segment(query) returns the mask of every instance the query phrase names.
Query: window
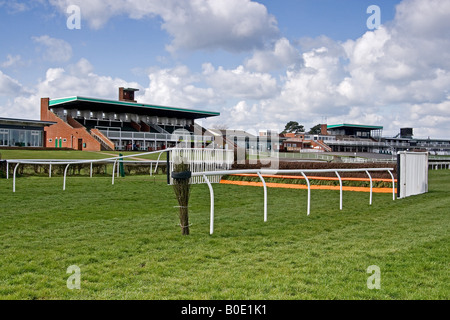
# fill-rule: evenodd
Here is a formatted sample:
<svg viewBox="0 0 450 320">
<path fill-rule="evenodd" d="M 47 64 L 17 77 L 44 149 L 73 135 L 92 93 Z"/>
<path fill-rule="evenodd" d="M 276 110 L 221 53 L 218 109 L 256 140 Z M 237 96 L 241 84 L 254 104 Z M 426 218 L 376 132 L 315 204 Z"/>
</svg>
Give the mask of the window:
<svg viewBox="0 0 450 320">
<path fill-rule="evenodd" d="M 8 146 L 8 142 L 9 130 L 5 129 L 0 129 L 0 146 Z"/>
</svg>

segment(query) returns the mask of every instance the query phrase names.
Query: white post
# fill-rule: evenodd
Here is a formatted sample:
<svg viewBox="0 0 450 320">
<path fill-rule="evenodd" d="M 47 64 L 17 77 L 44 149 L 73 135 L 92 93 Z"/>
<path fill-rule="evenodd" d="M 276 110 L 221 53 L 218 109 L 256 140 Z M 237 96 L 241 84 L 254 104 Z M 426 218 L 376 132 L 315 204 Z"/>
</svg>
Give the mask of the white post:
<svg viewBox="0 0 450 320">
<path fill-rule="evenodd" d="M 63 186 L 63 190 L 65 190 L 66 186 L 66 178 L 68 167 L 71 165 L 69 164 L 68 163 L 64 171 L 64 177 Z"/>
<path fill-rule="evenodd" d="M 13 176 L 13 192 L 15 192 L 16 180 L 16 171 L 20 163 L 17 163 L 14 169 Z"/>
<path fill-rule="evenodd" d="M 9 179 L 9 163 L 7 159 L 6 162 L 6 179 Z"/>
<path fill-rule="evenodd" d="M 305 179 L 307 183 L 308 189 L 308 193 L 307 210 L 307 214 L 309 217 L 310 213 L 310 184 L 309 180 L 306 175 L 302 172 L 301 173 Z"/>
<path fill-rule="evenodd" d="M 92 178 L 93 174 L 93 162 L 91 162 L 90 165 L 90 178 Z"/>
<path fill-rule="evenodd" d="M 392 179 L 392 184 L 393 196 L 393 200 L 395 200 L 395 180 L 393 175 L 391 171 L 389 169 L 388 171 Z"/>
<path fill-rule="evenodd" d="M 257 173 L 263 184 L 264 194 L 264 222 L 267 222 L 267 187 L 264 179 L 262 175 L 261 175 L 260 172 Z"/>
<path fill-rule="evenodd" d="M 207 184 L 209 188 L 210 192 L 210 202 L 211 200 L 210 209 L 210 233 L 212 236 L 214 229 L 214 194 L 212 186 L 206 175 L 203 175 L 203 177 Z"/>
<path fill-rule="evenodd" d="M 115 160 L 113 165 L 112 174 L 112 185 L 114 185 L 114 179 L 116 166 L 117 160 Z"/>
<path fill-rule="evenodd" d="M 335 171 L 335 173 L 337 176 L 339 180 L 340 188 L 340 210 L 344 209 L 343 208 L 343 189 L 342 180 L 338 172 L 339 171 Z"/>
<path fill-rule="evenodd" d="M 372 178 L 369 172 L 368 171 L 367 169 L 366 171 L 367 175 L 369 176 L 370 182 L 370 197 L 369 204 L 372 205 L 372 187 L 373 189 L 372 182 Z"/>
<path fill-rule="evenodd" d="M 164 151 L 163 151 L 161 152 L 160 153 L 157 160 L 157 164 L 155 168 L 155 172 L 154 172 L 156 175 L 158 167 L 160 158 Z M 169 170 L 169 168 L 166 169 Z"/>
<path fill-rule="evenodd" d="M 51 178 L 52 174 L 52 164 L 50 161 L 49 168 L 49 178 Z"/>
</svg>

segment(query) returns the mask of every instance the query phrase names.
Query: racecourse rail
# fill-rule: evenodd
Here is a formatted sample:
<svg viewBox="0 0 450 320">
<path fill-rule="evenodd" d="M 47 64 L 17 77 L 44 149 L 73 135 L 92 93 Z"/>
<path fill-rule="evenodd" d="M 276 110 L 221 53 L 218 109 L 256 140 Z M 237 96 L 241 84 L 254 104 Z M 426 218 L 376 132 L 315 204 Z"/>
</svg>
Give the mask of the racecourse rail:
<svg viewBox="0 0 450 320">
<path fill-rule="evenodd" d="M 13 174 L 13 192 L 17 191 L 16 190 L 16 175 L 17 169 L 20 164 L 36 164 L 47 165 L 51 168 L 52 164 L 62 165 L 66 165 L 64 172 L 63 185 L 63 190 L 67 189 L 66 188 L 66 183 L 67 171 L 70 165 L 75 164 L 91 164 L 90 176 L 92 177 L 92 163 L 113 162 L 112 179 L 112 184 L 114 184 L 114 179 L 116 172 L 116 166 L 117 168 L 117 177 L 119 174 L 119 167 L 116 162 L 121 161 L 125 158 L 129 158 L 147 155 L 152 154 L 160 153 L 157 161 L 144 161 L 139 161 L 139 163 L 156 163 L 155 173 L 160 160 L 159 161 L 160 157 L 163 152 L 168 152 L 173 150 L 177 148 L 170 148 L 162 150 L 142 153 L 141 153 L 137 154 L 100 159 L 92 160 L 55 160 L 51 159 L 47 160 L 21 159 L 6 160 L 7 170 L 6 168 L 7 177 L 5 178 L 9 179 L 9 163 L 15 163 Z M 51 170 L 49 170 L 49 176 L 51 176 Z"/>
<path fill-rule="evenodd" d="M 208 178 L 208 176 L 239 174 L 257 174 L 263 183 L 264 195 L 264 222 L 267 222 L 267 187 L 263 175 L 289 174 L 300 173 L 306 181 L 308 189 L 307 198 L 307 215 L 310 215 L 311 192 L 311 188 L 309 180 L 306 174 L 309 173 L 335 173 L 339 180 L 340 188 L 340 211 L 343 207 L 343 196 L 342 179 L 339 173 L 348 172 L 364 172 L 368 175 L 370 182 L 370 190 L 369 205 L 372 205 L 373 195 L 372 197 L 373 183 L 370 172 L 381 171 L 389 173 L 392 179 L 392 196 L 395 201 L 395 179 L 392 172 L 395 168 L 365 168 L 363 169 L 285 169 L 281 170 L 267 169 L 254 169 L 232 170 L 220 171 L 198 172 L 193 172 L 191 177 L 202 176 L 207 184 L 210 192 L 210 234 L 213 234 L 214 230 L 214 191 L 211 183 Z"/>
<path fill-rule="evenodd" d="M 219 176 L 237 174 L 257 174 L 263 184 L 264 198 L 264 222 L 266 222 L 268 214 L 267 209 L 267 187 L 263 175 L 290 174 L 301 174 L 307 183 L 307 215 L 310 216 L 311 190 L 310 182 L 306 174 L 311 173 L 334 173 L 339 180 L 340 190 L 340 211 L 343 207 L 343 188 L 342 179 L 339 173 L 352 172 L 364 172 L 368 175 L 370 183 L 370 190 L 369 205 L 372 205 L 373 195 L 372 197 L 373 182 L 370 172 L 388 172 L 392 180 L 392 197 L 395 201 L 395 179 L 392 172 L 395 168 L 362 168 L 360 169 L 285 169 L 281 170 L 273 169 L 254 169 L 232 170 L 207 171 L 201 172 L 192 172 L 191 177 L 202 177 L 208 186 L 210 193 L 210 234 L 214 233 L 214 191 L 211 182 L 207 177 L 214 176 Z M 117 177 L 119 174 L 119 166 L 117 166 L 117 162 L 127 158 L 135 157 L 159 153 L 158 161 L 137 161 L 140 163 L 156 163 L 158 166 L 160 157 L 163 152 L 169 152 L 178 148 L 168 148 L 168 149 L 123 156 L 118 156 L 109 158 L 92 160 L 34 160 L 23 159 L 7 160 L 7 178 L 9 178 L 8 174 L 9 170 L 8 167 L 9 163 L 15 163 L 13 174 L 13 192 L 16 192 L 16 175 L 17 169 L 20 164 L 39 164 L 51 166 L 53 164 L 62 165 L 66 165 L 64 172 L 63 189 L 66 190 L 66 183 L 67 171 L 70 165 L 77 164 L 91 164 L 91 178 L 92 176 L 92 163 L 113 162 L 112 179 L 112 184 L 114 184 L 114 178 L 116 174 L 116 166 L 117 168 Z M 166 162 L 170 161 L 168 156 Z M 51 169 L 49 174 L 51 177 Z"/>
</svg>

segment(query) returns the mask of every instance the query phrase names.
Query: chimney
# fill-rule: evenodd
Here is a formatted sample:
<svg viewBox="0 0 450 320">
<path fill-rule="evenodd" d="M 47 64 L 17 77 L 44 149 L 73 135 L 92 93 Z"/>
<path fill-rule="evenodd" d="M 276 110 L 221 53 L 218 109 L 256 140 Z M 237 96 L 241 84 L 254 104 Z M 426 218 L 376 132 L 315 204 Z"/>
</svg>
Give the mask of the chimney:
<svg viewBox="0 0 450 320">
<path fill-rule="evenodd" d="M 45 121 L 50 119 L 48 119 L 49 103 L 50 98 L 41 98 L 40 116 L 40 120 Z"/>
<path fill-rule="evenodd" d="M 140 91 L 138 90 L 140 89 L 119 87 L 119 101 L 133 102 L 135 103 L 138 101 L 134 100 L 134 92 L 136 91 Z"/>
<path fill-rule="evenodd" d="M 327 128 L 327 124 L 321 124 L 321 135 L 328 135 Z"/>
</svg>

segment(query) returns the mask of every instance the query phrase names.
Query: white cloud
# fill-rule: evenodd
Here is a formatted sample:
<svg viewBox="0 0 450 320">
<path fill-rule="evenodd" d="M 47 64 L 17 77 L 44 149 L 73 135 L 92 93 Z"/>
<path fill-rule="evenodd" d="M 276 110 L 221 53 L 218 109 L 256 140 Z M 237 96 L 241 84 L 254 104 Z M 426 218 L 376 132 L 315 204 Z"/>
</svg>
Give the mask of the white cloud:
<svg viewBox="0 0 450 320">
<path fill-rule="evenodd" d="M 23 88 L 21 84 L 16 80 L 5 74 L 0 70 L 0 95 L 9 96 L 14 96 L 14 95 L 23 93 Z"/>
<path fill-rule="evenodd" d="M 36 37 L 32 37 L 33 41 L 39 45 L 39 51 L 43 46 L 44 50 L 43 55 L 44 59 L 53 62 L 67 62 L 72 56 L 72 48 L 69 43 L 61 39 L 52 38 L 47 35 Z"/>
<path fill-rule="evenodd" d="M 301 56 L 297 49 L 291 45 L 288 39 L 284 38 L 280 38 L 275 42 L 273 49 L 267 50 L 257 50 L 250 59 L 247 60 L 245 64 L 247 68 L 260 72 L 268 72 L 280 69 L 288 68 L 300 63 L 301 63 Z"/>
<path fill-rule="evenodd" d="M 150 84 L 144 91 L 143 95 L 139 96 L 139 100 L 160 105 L 187 107 L 204 107 L 210 105 L 216 105 L 222 102 L 212 88 L 205 88 L 198 85 L 201 79 L 197 76 L 192 74 L 190 70 L 185 66 L 180 66 L 170 69 L 156 69 L 151 71 L 149 75 Z"/>
<path fill-rule="evenodd" d="M 22 65 L 24 64 L 22 60 L 20 55 L 17 55 L 13 56 L 10 54 L 7 55 L 7 60 L 2 63 L 1 62 L 1 67 L 4 68 L 8 68 L 17 66 Z"/>
<path fill-rule="evenodd" d="M 269 73 L 260 73 L 247 71 L 243 66 L 239 66 L 235 69 L 231 70 L 227 70 L 222 67 L 216 69 L 209 63 L 203 64 L 203 74 L 205 77 L 205 81 L 219 93 L 225 97 L 243 99 L 264 99 L 272 97 L 279 91 L 276 80 Z"/>
<path fill-rule="evenodd" d="M 266 7 L 259 3 L 248 0 L 193 0 L 189 1 L 167 0 L 156 0 L 152 1 L 140 0 L 131 2 L 124 0 L 103 1 L 99 0 L 50 0 L 51 4 L 55 6 L 64 14 L 69 5 L 78 5 L 81 10 L 82 19 L 87 21 L 91 28 L 98 29 L 104 26 L 113 16 L 126 15 L 133 19 L 153 18 L 158 15 L 162 20 L 162 27 L 172 38 L 172 42 L 166 47 L 171 52 L 181 49 L 195 50 L 202 49 L 222 49 L 235 52 L 240 52 L 263 46 L 265 42 L 277 36 L 278 32 L 276 19 L 268 13 Z"/>
<path fill-rule="evenodd" d="M 118 87 L 122 86 L 129 87 L 141 88 L 136 82 L 128 82 L 122 79 L 98 75 L 93 72 L 89 62 L 85 59 L 82 59 L 74 65 L 68 66 L 67 71 L 63 68 L 49 68 L 46 72 L 45 78 L 37 83 L 35 87 L 24 90 L 18 95 L 13 93 L 22 87 L 18 82 L 4 75 L 0 72 L 0 88 L 10 88 L 7 93 L 10 100 L 0 107 L 0 115 L 10 117 L 37 119 L 41 118 L 39 112 L 40 98 L 44 97 L 48 97 L 52 99 L 70 96 L 74 96 L 101 97 L 116 100 L 118 96 Z"/>
</svg>

